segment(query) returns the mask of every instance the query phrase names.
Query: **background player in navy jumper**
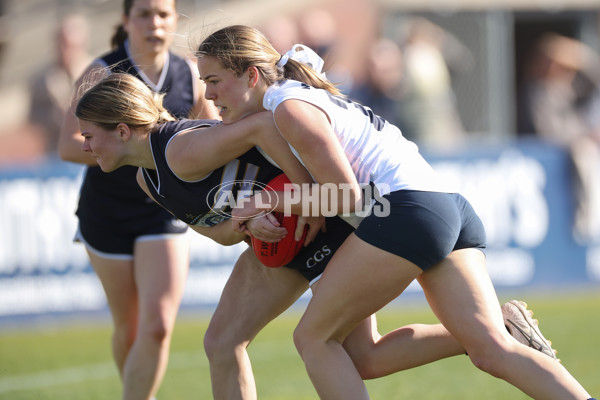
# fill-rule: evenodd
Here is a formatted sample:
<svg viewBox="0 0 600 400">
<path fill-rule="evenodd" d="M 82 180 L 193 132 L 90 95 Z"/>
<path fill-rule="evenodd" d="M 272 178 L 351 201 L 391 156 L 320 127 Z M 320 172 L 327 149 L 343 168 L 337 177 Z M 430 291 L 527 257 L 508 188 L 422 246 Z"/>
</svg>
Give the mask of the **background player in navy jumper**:
<svg viewBox="0 0 600 400">
<path fill-rule="evenodd" d="M 102 284 L 107 297 L 114 325 L 112 344 L 113 355 L 121 376 L 123 385 L 123 397 L 127 399 L 149 399 L 156 394 L 166 369 L 172 332 L 180 303 L 189 266 L 189 240 L 184 234 L 187 227 L 151 200 L 136 184 L 136 167 L 123 167 L 109 174 L 102 172 L 94 158 L 81 150 L 82 139 L 72 108 L 67 115 L 59 143 L 59 154 L 65 160 L 88 165 L 81 189 L 77 212 L 79 220 L 78 240 L 84 243 L 92 265 Z M 203 97 L 204 86 L 198 85 L 193 63 L 168 51 L 178 24 L 174 0 L 125 0 L 123 4 L 123 20 L 112 40 L 114 50 L 93 62 L 76 85 L 95 79 L 107 70 L 126 72 L 138 78 L 155 91 L 165 93 L 165 106 L 174 115 L 181 117 L 194 116 L 217 117 L 215 110 Z"/>
<path fill-rule="evenodd" d="M 591 397 L 561 364 L 515 341 L 503 326 L 501 309 L 485 265 L 485 231 L 479 218 L 464 197 L 448 188 L 420 155 L 415 145 L 405 139 L 397 128 L 376 115 L 368 108 L 347 99 L 320 73 L 324 61 L 304 45 L 296 45 L 284 55 L 279 54 L 258 30 L 246 26 L 230 26 L 212 33 L 200 44 L 197 55 L 200 74 L 207 84 L 207 97 L 219 105 L 223 122 L 266 109 L 272 111 L 278 128 L 319 184 L 326 184 L 339 190 L 338 203 L 331 201 L 326 210 L 343 210 L 343 200 L 355 205 L 362 198 L 361 185 L 374 185 L 392 207 L 387 215 L 371 214 L 365 217 L 332 258 L 294 334 L 295 342 L 319 396 L 325 399 L 367 399 L 368 394 L 358 367 L 345 347 L 345 340 L 362 321 L 399 295 L 416 278 L 421 285 L 432 309 L 444 325 L 464 347 L 477 367 L 512 384 L 534 398 L 583 400 Z M 282 205 L 271 204 L 260 192 L 255 198 L 262 200 L 233 214 L 241 217 L 272 209 L 282 211 Z M 303 203 L 299 202 L 296 209 L 300 214 Z"/>
<path fill-rule="evenodd" d="M 220 209 L 215 209 L 212 189 L 235 179 L 243 179 L 245 183 L 265 183 L 282 171 L 268 163 L 253 146 L 258 144 L 298 182 L 313 182 L 306 170 L 293 155 L 285 140 L 278 133 L 269 112 L 253 114 L 232 124 L 225 124 L 212 120 L 174 120 L 160 105 L 160 96 L 155 96 L 138 80 L 126 74 L 113 74 L 83 94 L 76 109 L 84 142 L 83 149 L 95 156 L 103 171 L 111 171 L 123 165 L 139 166 L 138 181 L 151 197 L 197 231 L 224 245 L 239 242 L 245 235 L 233 231 L 227 216 L 226 204 L 222 204 Z M 322 232 L 284 268 L 266 268 L 259 264 L 252 250 L 245 251 L 236 264 L 213 317 L 223 321 L 212 327 L 212 336 L 246 337 L 248 341 L 233 345 L 228 338 L 219 353 L 235 352 L 237 346 L 246 346 L 267 323 L 299 296 L 298 289 L 305 290 L 308 282 L 314 283 L 335 251 L 354 228 L 337 217 L 327 218 L 327 233 Z M 373 315 L 360 324 L 344 345 L 366 378 L 373 378 L 445 357 L 465 353 L 460 346 L 441 325 L 412 325 L 398 329 L 392 341 L 397 344 L 393 353 L 388 352 L 389 346 L 379 346 L 375 319 Z M 253 383 L 250 367 L 234 358 L 233 366 L 214 363 L 214 358 L 224 359 L 223 354 L 211 355 L 211 375 L 228 376 L 232 371 L 243 380 L 224 381 L 213 378 L 213 394 L 215 398 L 256 398 L 255 388 L 250 389 L 242 383 Z M 514 315 L 511 320 L 520 321 L 525 330 L 530 329 L 524 315 Z M 247 225 L 253 229 L 261 226 L 263 218 L 249 220 Z M 320 250 L 319 263 L 310 262 L 315 253 Z M 536 327 L 535 344 L 544 338 Z M 304 282 L 293 287 L 293 276 Z M 547 346 L 548 355 L 554 357 L 551 347 Z M 519 305 L 506 303 L 514 309 Z M 382 362 L 382 357 L 388 357 L 388 362 Z"/>
</svg>

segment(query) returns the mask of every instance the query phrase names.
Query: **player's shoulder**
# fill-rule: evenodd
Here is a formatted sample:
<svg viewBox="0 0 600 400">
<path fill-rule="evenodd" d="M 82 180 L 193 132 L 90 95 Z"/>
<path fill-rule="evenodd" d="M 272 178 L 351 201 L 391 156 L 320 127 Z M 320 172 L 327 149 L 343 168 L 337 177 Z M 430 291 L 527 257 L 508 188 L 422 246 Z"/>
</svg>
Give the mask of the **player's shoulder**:
<svg viewBox="0 0 600 400">
<path fill-rule="evenodd" d="M 276 115 L 276 119 L 293 115 L 295 110 L 309 107 L 315 103 L 314 96 L 310 91 L 311 87 L 301 82 L 291 80 L 283 81 L 271 86 L 265 95 L 264 104 L 265 109 L 272 111 Z"/>
<path fill-rule="evenodd" d="M 211 127 L 217 125 L 222 122 L 218 120 L 190 119 L 181 119 L 174 121 L 168 121 L 160 125 L 157 129 L 156 133 L 159 135 L 171 137 L 176 135 L 182 132 L 196 129 L 201 128 L 206 128 Z"/>
<path fill-rule="evenodd" d="M 104 53 L 97 58 L 97 61 L 111 67 L 119 65 L 125 63 L 131 63 L 130 59 L 125 46 L 119 46 L 108 51 Z"/>
<path fill-rule="evenodd" d="M 263 102 L 263 106 L 267 109 L 272 111 L 277 108 L 278 105 L 287 100 L 302 97 L 306 93 L 302 93 L 302 89 L 310 88 L 311 87 L 299 81 L 291 80 L 285 80 L 274 83 L 270 86 L 265 93 Z"/>
<path fill-rule="evenodd" d="M 199 139 L 198 135 L 203 134 L 202 130 L 220 124 L 222 121 L 214 120 L 203 120 L 183 119 L 185 120 L 172 121 L 162 124 L 157 132 L 159 136 L 160 147 L 164 147 L 166 156 L 173 172 L 187 180 L 196 180 L 205 175 L 204 171 L 200 176 L 197 172 L 198 168 L 198 157 L 195 150 L 199 146 L 207 146 L 206 142 Z"/>
<path fill-rule="evenodd" d="M 277 82 L 270 86 L 267 93 L 270 93 L 274 95 L 285 93 L 307 93 L 304 91 L 311 89 L 315 89 L 309 85 L 303 82 L 298 81 L 296 80 L 288 79 L 281 81 Z"/>
</svg>

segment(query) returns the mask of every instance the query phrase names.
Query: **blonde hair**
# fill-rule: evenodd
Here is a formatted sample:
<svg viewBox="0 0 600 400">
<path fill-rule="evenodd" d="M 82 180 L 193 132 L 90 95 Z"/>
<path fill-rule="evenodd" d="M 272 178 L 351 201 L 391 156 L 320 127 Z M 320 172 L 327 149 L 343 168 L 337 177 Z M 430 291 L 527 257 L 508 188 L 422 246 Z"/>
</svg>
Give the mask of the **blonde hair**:
<svg viewBox="0 0 600 400">
<path fill-rule="evenodd" d="M 307 65 L 292 59 L 288 60 L 282 69 L 276 66 L 282 56 L 273 47 L 264 34 L 255 28 L 243 25 L 233 25 L 218 30 L 211 34 L 202 41 L 196 52 L 196 57 L 215 57 L 223 68 L 233 71 L 237 76 L 241 76 L 248 68 L 254 66 L 269 85 L 281 80 L 288 79 L 296 80 L 317 88 L 324 89 L 335 95 L 341 95 L 340 91 L 333 84 Z"/>
<path fill-rule="evenodd" d="M 148 131 L 152 130 L 156 125 L 176 119 L 164 108 L 162 102 L 164 94 L 155 93 L 139 79 L 130 74 L 122 73 L 114 73 L 104 78 L 85 91 L 78 100 L 75 112 L 76 117 L 82 120 L 91 122 L 107 130 L 114 130 L 119 123 L 124 123 L 134 128 L 144 128 Z"/>
</svg>

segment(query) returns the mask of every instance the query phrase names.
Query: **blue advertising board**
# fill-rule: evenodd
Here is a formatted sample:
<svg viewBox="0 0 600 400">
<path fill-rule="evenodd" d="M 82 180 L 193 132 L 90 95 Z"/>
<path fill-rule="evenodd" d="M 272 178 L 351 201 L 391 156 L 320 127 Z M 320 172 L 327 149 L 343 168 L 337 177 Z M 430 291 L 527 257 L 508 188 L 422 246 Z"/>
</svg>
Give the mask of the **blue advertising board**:
<svg viewBox="0 0 600 400">
<path fill-rule="evenodd" d="M 483 221 L 488 235 L 488 269 L 497 288 L 548 287 L 596 283 L 600 282 L 600 237 L 583 242 L 575 240 L 573 232 L 574 202 L 572 176 L 568 155 L 560 149 L 534 141 L 524 141 L 510 145 L 472 149 L 457 155 L 441 157 L 426 156 L 431 163 L 448 181 L 452 181 L 471 202 Z M 83 246 L 72 241 L 77 225 L 75 211 L 82 171 L 81 167 L 58 161 L 48 161 L 36 166 L 0 171 L 0 319 L 49 313 L 83 312 L 106 309 L 106 301 L 101 287 L 89 263 Z M 225 247 L 190 231 L 192 245 L 190 273 L 183 299 L 183 306 L 214 306 L 236 259 L 246 244 Z"/>
<path fill-rule="evenodd" d="M 106 300 L 101 286 L 90 265 L 83 245 L 72 241 L 77 228 L 75 213 L 83 167 L 57 161 L 49 161 L 35 166 L 0 171 L 0 319 L 29 315 L 93 311 L 106 309 Z M 191 267 L 183 301 L 184 305 L 203 305 L 214 306 L 235 261 L 246 245 L 225 247 L 197 234 L 189 233 L 191 244 Z"/>
<path fill-rule="evenodd" d="M 598 281 L 598 263 L 593 254 L 597 251 L 598 238 L 588 238 L 585 242 L 576 240 L 573 228 L 574 223 L 575 205 L 573 172 L 568 154 L 561 149 L 536 141 L 522 141 L 512 146 L 505 146 L 471 151 L 450 158 L 430 160 L 434 167 L 449 179 L 455 180 L 460 190 L 471 202 L 484 223 L 488 237 L 488 268 L 496 286 L 555 286 L 569 284 L 593 283 Z"/>
</svg>

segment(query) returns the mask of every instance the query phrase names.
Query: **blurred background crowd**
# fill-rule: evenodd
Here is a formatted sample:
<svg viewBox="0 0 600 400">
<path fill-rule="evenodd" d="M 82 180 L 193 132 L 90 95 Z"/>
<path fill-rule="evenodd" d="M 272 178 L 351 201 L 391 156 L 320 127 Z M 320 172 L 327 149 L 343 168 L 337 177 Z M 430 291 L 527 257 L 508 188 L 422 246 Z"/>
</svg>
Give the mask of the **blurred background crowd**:
<svg viewBox="0 0 600 400">
<path fill-rule="evenodd" d="M 252 24 L 262 29 L 282 54 L 295 43 L 307 44 L 323 56 L 329 80 L 337 83 L 349 97 L 370 107 L 378 114 L 400 127 L 404 135 L 417 143 L 425 154 L 446 154 L 480 146 L 536 138 L 564 148 L 572 159 L 577 205 L 576 223 L 581 234 L 598 235 L 588 222 L 600 217 L 590 215 L 589 203 L 600 202 L 600 7 L 596 0 L 512 1 L 486 0 L 435 0 L 424 2 L 409 0 L 330 0 L 291 2 L 264 0 L 177 0 L 181 14 L 176 49 L 187 56 L 204 33 L 232 23 Z M 102 54 L 109 49 L 109 37 L 122 12 L 120 0 L 0 0 L 0 168 L 39 163 L 56 156 L 56 144 L 63 114 L 70 100 L 73 82 L 90 61 L 90 55 Z"/>
</svg>

